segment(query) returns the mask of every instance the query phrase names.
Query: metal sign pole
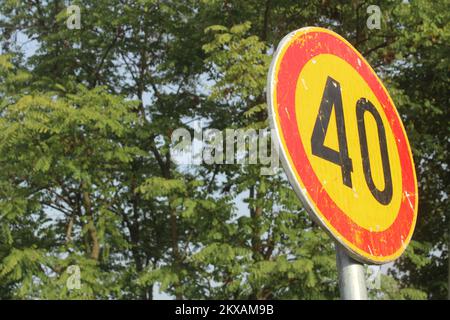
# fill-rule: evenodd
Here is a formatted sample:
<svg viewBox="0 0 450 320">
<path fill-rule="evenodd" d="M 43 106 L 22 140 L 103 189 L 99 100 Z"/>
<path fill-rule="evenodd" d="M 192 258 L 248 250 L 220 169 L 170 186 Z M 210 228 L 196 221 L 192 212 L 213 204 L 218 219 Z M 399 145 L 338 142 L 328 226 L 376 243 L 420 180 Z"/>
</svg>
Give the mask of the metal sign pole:
<svg viewBox="0 0 450 320">
<path fill-rule="evenodd" d="M 367 300 L 367 291 L 365 281 L 364 266 L 349 256 L 344 248 L 340 244 L 336 243 L 336 258 L 339 281 L 340 295 L 342 300 Z"/>
</svg>

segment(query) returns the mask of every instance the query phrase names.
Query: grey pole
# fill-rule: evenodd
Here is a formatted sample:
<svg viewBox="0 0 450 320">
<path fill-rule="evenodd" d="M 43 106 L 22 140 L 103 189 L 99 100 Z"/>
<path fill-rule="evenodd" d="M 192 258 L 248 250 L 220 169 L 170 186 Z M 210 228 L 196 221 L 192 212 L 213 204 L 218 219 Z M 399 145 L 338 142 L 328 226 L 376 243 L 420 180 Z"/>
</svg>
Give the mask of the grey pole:
<svg viewBox="0 0 450 320">
<path fill-rule="evenodd" d="M 340 244 L 336 243 L 335 245 L 336 249 L 336 257 L 337 267 L 339 279 L 339 283 L 340 295 L 342 300 L 367 300 L 367 291 L 365 281 L 365 277 L 364 266 L 360 263 L 353 259 L 348 255 L 346 251 Z"/>
</svg>

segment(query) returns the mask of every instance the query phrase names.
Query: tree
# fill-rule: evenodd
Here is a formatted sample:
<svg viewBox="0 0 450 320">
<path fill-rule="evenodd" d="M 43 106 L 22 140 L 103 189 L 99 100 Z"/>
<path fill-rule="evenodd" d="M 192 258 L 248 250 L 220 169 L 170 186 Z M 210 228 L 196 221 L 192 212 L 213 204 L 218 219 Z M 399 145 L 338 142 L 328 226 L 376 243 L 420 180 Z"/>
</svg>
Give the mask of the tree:
<svg viewBox="0 0 450 320">
<path fill-rule="evenodd" d="M 201 119 L 205 128 L 261 129 L 266 127 L 265 82 L 271 55 L 281 38 L 290 31 L 309 25 L 322 25 L 341 34 L 366 56 L 387 85 L 404 120 L 413 148 L 420 184 L 420 209 L 417 230 L 408 252 L 391 269 L 382 282 L 382 289 L 371 293 L 377 298 L 442 298 L 446 295 L 448 249 L 448 126 L 445 121 L 448 83 L 447 70 L 448 19 L 444 1 L 438 1 L 431 7 L 423 1 L 383 1 L 379 4 L 383 16 L 381 30 L 366 29 L 367 2 L 334 3 L 330 1 L 198 1 L 154 0 L 74 1 L 81 9 L 81 29 L 67 29 L 66 2 L 58 0 L 37 2 L 9 0 L 1 3 L 0 110 L 0 298 L 127 298 L 152 299 L 155 287 L 179 299 L 188 298 L 330 299 L 338 297 L 333 244 L 325 233 L 312 223 L 281 171 L 271 176 L 260 176 L 262 165 L 207 165 L 188 167 L 176 165 L 170 157 L 171 133 L 179 127 L 193 132 L 192 122 Z M 69 291 L 67 284 L 69 265 L 80 266 L 82 289 Z"/>
</svg>

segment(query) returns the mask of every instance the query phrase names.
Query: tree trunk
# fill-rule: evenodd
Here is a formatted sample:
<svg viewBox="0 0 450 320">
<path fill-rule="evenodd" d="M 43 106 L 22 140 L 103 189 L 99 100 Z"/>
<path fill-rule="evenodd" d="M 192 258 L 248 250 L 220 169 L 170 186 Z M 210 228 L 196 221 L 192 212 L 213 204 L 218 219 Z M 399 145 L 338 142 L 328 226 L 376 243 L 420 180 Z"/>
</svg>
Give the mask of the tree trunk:
<svg viewBox="0 0 450 320">
<path fill-rule="evenodd" d="M 97 230 L 94 222 L 92 210 L 92 205 L 89 194 L 85 189 L 84 181 L 83 183 L 82 181 L 81 186 L 83 198 L 83 204 L 87 218 L 88 222 L 87 223 L 89 236 L 91 241 L 92 246 L 90 252 L 90 257 L 95 260 L 99 259 L 100 250 L 100 246 L 98 238 Z"/>
</svg>

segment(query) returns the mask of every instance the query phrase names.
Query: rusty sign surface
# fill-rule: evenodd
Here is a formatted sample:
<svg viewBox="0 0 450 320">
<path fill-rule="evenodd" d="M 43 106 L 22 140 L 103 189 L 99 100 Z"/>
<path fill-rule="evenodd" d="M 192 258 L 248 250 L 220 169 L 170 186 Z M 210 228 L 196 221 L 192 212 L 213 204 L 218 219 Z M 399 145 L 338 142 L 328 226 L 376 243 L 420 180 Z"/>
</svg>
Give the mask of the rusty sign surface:
<svg viewBox="0 0 450 320">
<path fill-rule="evenodd" d="M 274 56 L 269 74 L 267 92 L 271 125 L 275 130 L 283 165 L 292 186 L 310 214 L 329 234 L 345 247 L 354 258 L 364 262 L 380 264 L 394 260 L 400 256 L 410 241 L 417 217 L 418 195 L 416 175 L 410 147 L 403 125 L 392 100 L 377 75 L 360 53 L 346 40 L 330 30 L 314 27 L 308 27 L 292 32 L 282 40 Z"/>
</svg>

